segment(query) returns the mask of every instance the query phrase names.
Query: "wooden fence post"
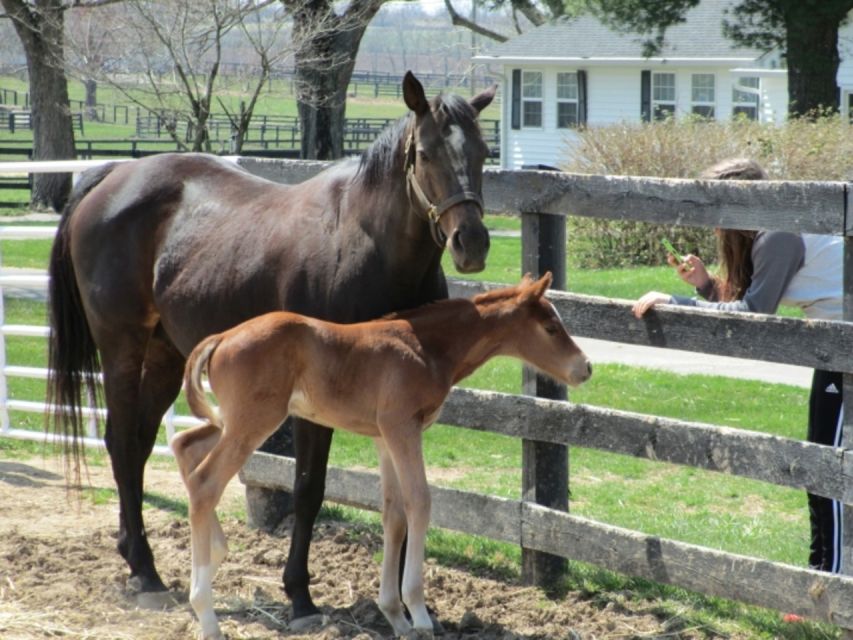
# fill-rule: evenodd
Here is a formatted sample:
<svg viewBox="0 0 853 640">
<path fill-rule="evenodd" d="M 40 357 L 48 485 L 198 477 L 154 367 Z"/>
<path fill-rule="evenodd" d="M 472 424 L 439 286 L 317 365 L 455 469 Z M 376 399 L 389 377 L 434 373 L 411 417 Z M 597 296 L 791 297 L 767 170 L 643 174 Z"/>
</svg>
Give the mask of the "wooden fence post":
<svg viewBox="0 0 853 640">
<path fill-rule="evenodd" d="M 842 435 L 841 444 L 845 458 L 853 456 L 853 374 L 843 373 Z M 846 235 L 844 239 L 843 271 L 843 320 L 853 322 L 853 237 Z M 853 575 L 853 507 L 846 498 L 842 507 L 842 526 L 841 573 L 848 576 Z M 846 200 L 845 233 L 850 234 L 853 230 L 853 221 L 849 217 L 853 200 L 853 183 L 848 183 L 846 190 Z M 853 640 L 853 630 L 841 627 L 841 640 Z M 853 491 L 846 485 L 844 492 L 845 496 L 850 496 Z M 845 468 L 849 468 L 850 463 L 846 461 Z M 851 476 L 847 475 L 848 484 Z"/>
<path fill-rule="evenodd" d="M 522 440 L 522 499 L 563 511 L 568 511 L 568 446 L 535 441 Z M 566 220 L 564 216 L 536 213 L 522 213 L 522 271 L 537 276 L 551 270 L 554 276 L 552 289 L 566 290 Z M 524 582 L 547 589 L 556 587 L 566 568 L 566 560 L 558 556 L 522 548 L 522 578 Z M 567 390 L 565 386 L 538 375 L 532 370 L 525 368 L 524 373 L 523 392 L 528 395 L 560 400 L 567 400 Z"/>
</svg>

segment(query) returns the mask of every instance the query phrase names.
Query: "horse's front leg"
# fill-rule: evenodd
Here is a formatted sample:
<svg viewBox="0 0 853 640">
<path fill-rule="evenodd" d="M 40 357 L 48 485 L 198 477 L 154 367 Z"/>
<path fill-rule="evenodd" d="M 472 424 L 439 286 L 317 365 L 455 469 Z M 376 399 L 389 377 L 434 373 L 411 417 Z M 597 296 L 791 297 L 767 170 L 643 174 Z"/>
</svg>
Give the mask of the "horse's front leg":
<svg viewBox="0 0 853 640">
<path fill-rule="evenodd" d="M 412 626 L 418 630 L 432 633 L 434 627 L 425 604 L 423 577 L 423 567 L 425 552 L 425 540 L 430 518 L 431 498 L 425 472 L 422 447 L 422 425 L 415 423 L 401 428 L 381 429 L 385 446 L 391 459 L 399 484 L 407 527 L 407 540 L 401 591 L 403 600 L 412 618 Z M 397 567 L 395 563 L 395 580 Z"/>
<path fill-rule="evenodd" d="M 301 419 L 294 418 L 292 424 L 296 458 L 295 481 L 293 494 L 294 502 L 294 521 L 290 548 L 283 577 L 285 591 L 291 600 L 293 609 L 291 628 L 298 631 L 319 621 L 321 613 L 312 600 L 309 589 L 308 559 L 314 523 L 321 507 L 325 490 L 325 480 L 332 435 L 332 430 Z"/>
<path fill-rule="evenodd" d="M 394 630 L 396 635 L 403 635 L 411 629 L 411 625 L 405 616 L 398 584 L 401 550 L 406 534 L 406 518 L 401 489 L 392 460 L 381 438 L 375 439 L 379 456 L 383 501 L 382 512 L 383 534 L 383 555 L 378 606 Z"/>
</svg>

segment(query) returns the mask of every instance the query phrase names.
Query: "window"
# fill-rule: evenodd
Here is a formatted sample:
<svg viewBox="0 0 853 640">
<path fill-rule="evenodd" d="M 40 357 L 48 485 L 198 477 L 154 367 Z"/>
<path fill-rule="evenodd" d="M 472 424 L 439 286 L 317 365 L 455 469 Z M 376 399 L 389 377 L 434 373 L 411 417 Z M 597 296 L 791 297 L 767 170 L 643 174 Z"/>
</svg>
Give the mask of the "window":
<svg viewBox="0 0 853 640">
<path fill-rule="evenodd" d="M 578 73 L 557 73 L 557 128 L 568 128 L 577 127 L 579 122 L 579 92 Z"/>
<path fill-rule="evenodd" d="M 522 74 L 522 126 L 542 128 L 543 96 L 543 74 L 540 72 L 524 71 Z"/>
<path fill-rule="evenodd" d="M 732 112 L 734 117 L 744 117 L 750 120 L 758 120 L 760 96 L 760 79 L 757 77 L 740 77 L 735 79 L 733 87 L 732 102 Z"/>
<path fill-rule="evenodd" d="M 715 78 L 714 74 L 702 74 L 692 74 L 691 99 L 691 110 L 693 114 L 710 119 L 714 118 L 715 114 Z"/>
<path fill-rule="evenodd" d="M 655 120 L 663 120 L 674 115 L 675 111 L 675 101 L 676 97 L 675 88 L 675 73 L 652 73 L 652 105 L 653 115 Z"/>
</svg>

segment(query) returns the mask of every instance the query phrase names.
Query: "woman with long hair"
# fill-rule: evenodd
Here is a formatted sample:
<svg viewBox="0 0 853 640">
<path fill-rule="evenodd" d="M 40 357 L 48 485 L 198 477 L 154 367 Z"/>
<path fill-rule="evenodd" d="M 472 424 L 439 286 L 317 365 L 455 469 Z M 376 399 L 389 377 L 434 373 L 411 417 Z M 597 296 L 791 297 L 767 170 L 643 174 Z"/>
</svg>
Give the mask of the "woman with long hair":
<svg viewBox="0 0 853 640">
<path fill-rule="evenodd" d="M 719 267 L 717 275 L 710 274 L 699 257 L 687 254 L 681 262 L 671 255 L 668 260 L 683 281 L 695 287 L 697 297 L 671 295 L 652 291 L 641 297 L 633 306 L 633 313 L 638 319 L 657 304 L 686 305 L 719 310 L 775 314 L 780 305 L 800 307 L 808 318 L 841 320 L 843 312 L 843 241 L 842 237 L 771 231 L 717 229 Z M 810 395 L 807 440 L 824 445 L 840 446 L 842 423 L 842 372 L 815 370 Z M 842 503 L 808 493 L 811 533 L 809 567 L 838 574 L 841 569 Z M 701 178 L 749 180 L 768 178 L 763 168 L 752 160 L 730 159 L 713 166 L 702 174 Z"/>
</svg>

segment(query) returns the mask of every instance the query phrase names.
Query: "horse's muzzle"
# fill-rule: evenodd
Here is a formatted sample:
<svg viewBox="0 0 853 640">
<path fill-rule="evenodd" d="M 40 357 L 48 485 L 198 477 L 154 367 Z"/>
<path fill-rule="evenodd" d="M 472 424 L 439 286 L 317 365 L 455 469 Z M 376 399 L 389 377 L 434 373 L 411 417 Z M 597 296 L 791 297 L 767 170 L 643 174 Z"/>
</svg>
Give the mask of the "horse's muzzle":
<svg viewBox="0 0 853 640">
<path fill-rule="evenodd" d="M 486 267 L 486 260 L 490 246 L 490 241 L 488 230 L 479 222 L 475 225 L 463 223 L 452 232 L 447 241 L 447 247 L 457 271 L 461 273 L 475 273 L 480 272 Z"/>
</svg>

